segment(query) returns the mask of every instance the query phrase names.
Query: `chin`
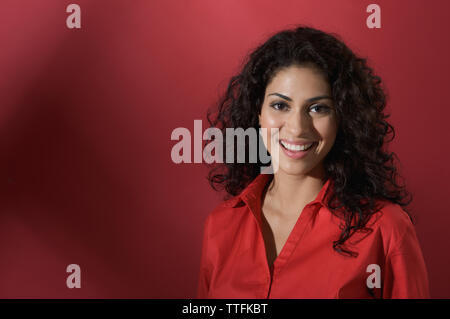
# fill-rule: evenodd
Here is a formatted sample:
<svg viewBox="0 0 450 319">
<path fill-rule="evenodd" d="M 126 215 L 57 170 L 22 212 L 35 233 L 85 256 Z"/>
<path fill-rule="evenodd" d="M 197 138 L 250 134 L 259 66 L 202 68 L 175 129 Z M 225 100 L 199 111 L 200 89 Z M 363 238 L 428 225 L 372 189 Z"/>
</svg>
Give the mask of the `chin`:
<svg viewBox="0 0 450 319">
<path fill-rule="evenodd" d="M 291 175 L 314 175 L 314 173 L 321 170 L 321 161 L 317 162 L 318 161 L 297 161 L 286 158 L 279 162 L 278 171 L 281 171 L 286 174 Z"/>
<path fill-rule="evenodd" d="M 307 175 L 310 171 L 311 173 L 311 168 L 304 165 L 286 165 L 280 164 L 278 171 L 282 171 L 284 173 L 288 175 Z"/>
</svg>

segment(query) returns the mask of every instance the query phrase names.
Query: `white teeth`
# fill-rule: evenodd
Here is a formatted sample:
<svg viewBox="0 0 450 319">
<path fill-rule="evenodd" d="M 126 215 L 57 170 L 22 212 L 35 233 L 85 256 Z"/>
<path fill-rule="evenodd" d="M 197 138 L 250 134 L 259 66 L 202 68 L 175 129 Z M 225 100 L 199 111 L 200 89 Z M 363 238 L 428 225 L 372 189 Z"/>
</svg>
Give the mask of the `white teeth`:
<svg viewBox="0 0 450 319">
<path fill-rule="evenodd" d="M 312 143 L 304 145 L 297 145 L 289 144 L 283 141 L 280 141 L 283 146 L 289 150 L 294 151 L 304 151 L 312 146 L 315 143 Z"/>
</svg>

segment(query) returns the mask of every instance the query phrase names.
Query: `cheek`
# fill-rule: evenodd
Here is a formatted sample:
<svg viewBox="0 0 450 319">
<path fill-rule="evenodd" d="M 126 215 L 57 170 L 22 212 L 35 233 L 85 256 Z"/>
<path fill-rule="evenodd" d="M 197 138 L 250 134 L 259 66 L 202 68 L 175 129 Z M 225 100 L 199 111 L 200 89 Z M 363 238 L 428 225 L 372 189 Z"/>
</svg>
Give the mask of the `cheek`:
<svg viewBox="0 0 450 319">
<path fill-rule="evenodd" d="M 262 112 L 260 119 L 260 121 L 261 127 L 268 128 L 279 128 L 281 125 L 281 120 L 280 116 L 276 116 L 276 115 L 270 112 Z"/>
<path fill-rule="evenodd" d="M 267 134 L 269 137 L 269 133 L 273 138 L 278 133 L 280 128 L 283 126 L 284 120 L 283 115 L 278 112 L 274 112 L 271 110 L 267 108 L 263 108 L 263 110 L 260 117 L 260 124 L 261 128 L 266 128 L 267 130 Z"/>
<path fill-rule="evenodd" d="M 327 143 L 333 144 L 335 138 L 337 133 L 337 126 L 336 122 L 334 118 L 325 118 L 318 121 L 316 122 L 314 126 L 324 142 Z"/>
<path fill-rule="evenodd" d="M 279 128 L 281 127 L 283 122 L 282 118 L 278 115 L 278 116 L 269 111 L 265 111 L 263 110 L 260 117 L 260 124 L 261 128 L 263 128 L 267 129 L 266 134 L 262 136 L 264 136 L 264 142 L 268 150 L 270 151 L 271 141 L 271 139 L 276 138 L 277 133 L 279 132 Z M 261 133 L 264 134 L 264 131 Z"/>
</svg>

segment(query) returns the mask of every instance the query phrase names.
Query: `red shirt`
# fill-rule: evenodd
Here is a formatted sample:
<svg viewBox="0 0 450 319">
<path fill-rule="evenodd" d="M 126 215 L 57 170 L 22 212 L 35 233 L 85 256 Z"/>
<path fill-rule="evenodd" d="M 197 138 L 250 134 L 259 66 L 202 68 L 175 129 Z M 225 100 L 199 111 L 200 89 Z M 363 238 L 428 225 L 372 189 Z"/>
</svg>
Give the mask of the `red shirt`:
<svg viewBox="0 0 450 319">
<path fill-rule="evenodd" d="M 197 298 L 372 298 L 429 298 L 429 289 L 427 271 L 414 227 L 408 216 L 399 205 L 384 201 L 381 210 L 373 215 L 367 225 L 374 231 L 368 234 L 356 233 L 347 240 L 345 247 L 358 253 L 357 257 L 344 256 L 333 249 L 332 243 L 339 238 L 341 219 L 332 214 L 325 204 L 324 196 L 328 187 L 332 191 L 332 181 L 328 179 L 314 201 L 305 206 L 281 251 L 270 268 L 267 261 L 265 246 L 261 228 L 261 201 L 264 187 L 269 180 L 270 174 L 260 174 L 238 195 L 222 203 L 211 212 L 205 220 L 200 271 L 198 285 Z M 377 285 L 376 276 L 379 280 Z"/>
</svg>

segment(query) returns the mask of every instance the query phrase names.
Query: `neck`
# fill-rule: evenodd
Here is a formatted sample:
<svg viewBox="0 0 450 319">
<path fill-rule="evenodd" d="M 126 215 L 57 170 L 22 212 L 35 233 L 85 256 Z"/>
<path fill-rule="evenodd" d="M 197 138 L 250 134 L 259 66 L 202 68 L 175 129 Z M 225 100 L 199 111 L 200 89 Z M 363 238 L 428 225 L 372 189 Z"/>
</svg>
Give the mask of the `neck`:
<svg viewBox="0 0 450 319">
<path fill-rule="evenodd" d="M 299 208 L 302 208 L 316 198 L 324 184 L 324 174 L 323 170 L 319 173 L 302 175 L 291 175 L 279 170 L 274 175 L 272 182 L 268 186 L 266 196 L 268 195 L 271 202 L 278 210 L 287 216 L 292 215 L 298 215 Z"/>
</svg>

